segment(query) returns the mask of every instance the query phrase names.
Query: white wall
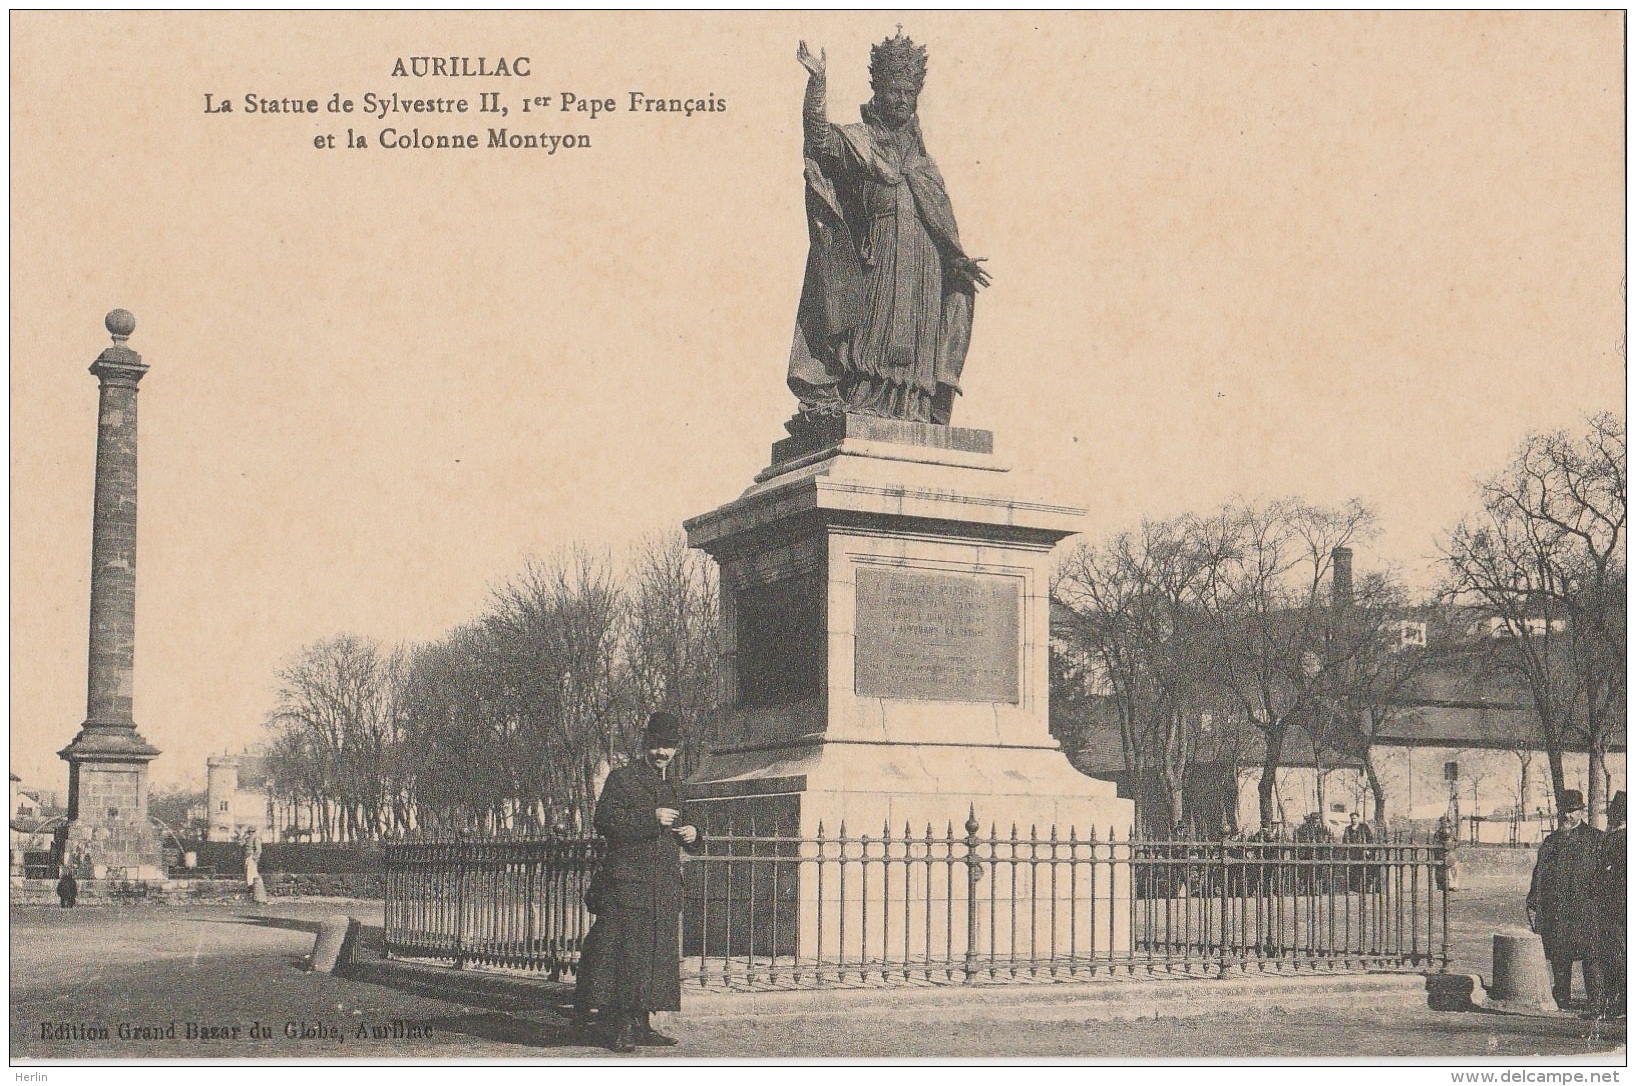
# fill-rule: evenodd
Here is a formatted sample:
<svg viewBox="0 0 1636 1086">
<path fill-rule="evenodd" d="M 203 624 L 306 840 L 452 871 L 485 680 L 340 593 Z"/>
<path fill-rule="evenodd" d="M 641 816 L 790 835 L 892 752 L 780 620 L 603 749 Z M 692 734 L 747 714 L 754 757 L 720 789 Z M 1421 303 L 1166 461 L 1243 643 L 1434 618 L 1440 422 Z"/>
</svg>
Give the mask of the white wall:
<svg viewBox="0 0 1636 1086">
<path fill-rule="evenodd" d="M 1445 765 L 1453 761 L 1459 768 L 1454 790 L 1460 816 L 1505 817 L 1519 807 L 1525 816 L 1554 811 L 1548 762 L 1543 752 L 1531 752 L 1527 760 L 1527 790 L 1523 790 L 1523 758 L 1515 752 L 1453 747 L 1382 747 L 1376 749 L 1376 764 L 1387 792 L 1388 816 L 1393 819 L 1434 819 L 1450 811 L 1450 784 L 1445 778 Z M 1588 794 L 1588 756 L 1571 754 L 1564 757 L 1564 773 L 1567 786 Z M 1607 795 L 1626 787 L 1626 755 L 1617 752 L 1604 759 L 1611 781 Z"/>
<path fill-rule="evenodd" d="M 1280 821 L 1285 823 L 1287 832 L 1292 833 L 1310 813 L 1319 810 L 1317 795 L 1317 772 L 1309 767 L 1282 767 L 1275 774 L 1274 804 Z M 1350 812 L 1356 811 L 1366 819 L 1371 812 L 1366 781 L 1360 769 L 1337 769 L 1324 772 L 1325 821 L 1336 835 L 1348 824 Z M 1244 767 L 1238 773 L 1238 823 L 1247 833 L 1254 832 L 1260 824 L 1258 789 L 1261 773 L 1260 767 Z"/>
<path fill-rule="evenodd" d="M 1496 821 L 1479 825 L 1479 840 L 1498 843 L 1510 841 L 1510 812 L 1520 807 L 1523 813 L 1520 840 L 1533 844 L 1549 831 L 1554 808 L 1548 763 L 1543 752 L 1533 752 L 1529 760 L 1527 793 L 1523 795 L 1523 760 L 1515 752 L 1453 747 L 1378 747 L 1374 756 L 1386 795 L 1388 822 L 1430 821 L 1450 812 L 1450 787 L 1444 776 L 1446 763 L 1457 762 L 1456 799 L 1462 820 L 1477 814 Z M 1362 770 L 1341 769 L 1325 771 L 1325 820 L 1337 834 L 1354 810 L 1367 820 L 1373 815 L 1373 799 Z M 1314 769 L 1286 766 L 1277 772 L 1274 803 L 1290 832 L 1318 807 Z M 1258 787 L 1260 767 L 1245 767 L 1238 770 L 1238 824 L 1250 833 L 1259 825 Z M 1563 759 L 1566 784 L 1587 794 L 1588 756 L 1579 753 Z M 1614 752 L 1604 759 L 1610 780 L 1606 795 L 1627 787 L 1626 754 Z"/>
</svg>

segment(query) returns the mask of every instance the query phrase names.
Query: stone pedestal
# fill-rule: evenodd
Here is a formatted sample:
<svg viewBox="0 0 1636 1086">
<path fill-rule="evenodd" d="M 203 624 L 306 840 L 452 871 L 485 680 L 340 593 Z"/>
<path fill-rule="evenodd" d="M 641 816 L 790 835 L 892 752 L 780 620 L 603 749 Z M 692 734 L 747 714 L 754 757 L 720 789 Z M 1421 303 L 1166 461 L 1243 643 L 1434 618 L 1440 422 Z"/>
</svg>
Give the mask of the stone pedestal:
<svg viewBox="0 0 1636 1086">
<path fill-rule="evenodd" d="M 1128 839 L 1133 808 L 1111 785 L 1075 771 L 1049 731 L 1050 550 L 1080 527 L 1081 510 L 1029 501 L 1012 491 L 987 432 L 846 414 L 774 444 L 771 465 L 733 502 L 687 522 L 687 539 L 720 563 L 726 691 L 701 764 L 689 782 L 689 815 L 710 836 L 782 837 L 806 841 L 741 846 L 791 858 L 782 865 L 742 868 L 737 880 L 692 888 L 700 917 L 683 933 L 686 954 L 791 955 L 811 963 L 974 954 L 1017 947 L 1060 956 L 1129 946 L 1129 863 L 1110 860 L 1035 886 L 970 885 L 966 855 L 1037 855 L 1027 847 L 964 842 L 974 812 L 980 837 L 1038 834 L 1040 841 Z"/>
<path fill-rule="evenodd" d="M 164 880 L 161 840 L 148 818 L 147 762 L 160 753 L 129 728 L 86 728 L 60 755 L 69 761 L 68 823 L 58 832 L 58 849 L 63 862 L 81 879 Z"/>
<path fill-rule="evenodd" d="M 689 814 L 711 835 L 848 836 L 965 836 L 968 814 L 974 811 L 983 834 L 1028 833 L 1128 838 L 1133 820 L 1131 801 L 1118 799 L 1114 784 L 1086 777 L 1073 768 L 1048 729 L 1049 562 L 1053 546 L 1079 529 L 1082 510 L 1028 501 L 1011 489 L 988 432 L 848 415 L 799 432 L 774 446 L 772 463 L 738 499 L 686 523 L 690 545 L 708 551 L 719 562 L 724 636 L 725 709 L 704 740 L 706 752 L 689 785 Z"/>
</svg>

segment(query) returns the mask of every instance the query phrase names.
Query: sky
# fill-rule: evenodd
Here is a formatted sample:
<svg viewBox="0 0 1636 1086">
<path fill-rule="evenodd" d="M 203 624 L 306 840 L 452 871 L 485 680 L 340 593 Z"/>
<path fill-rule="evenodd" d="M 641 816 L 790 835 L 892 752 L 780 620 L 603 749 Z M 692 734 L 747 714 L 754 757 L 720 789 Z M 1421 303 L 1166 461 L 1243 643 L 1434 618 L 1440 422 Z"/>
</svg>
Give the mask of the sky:
<svg viewBox="0 0 1636 1086">
<path fill-rule="evenodd" d="M 1524 435 L 1625 403 L 1623 12 L 1421 13 L 14 13 L 11 17 L 11 761 L 28 784 L 66 790 L 66 765 L 55 756 L 83 722 L 97 383 L 85 370 L 108 341 L 101 319 L 117 305 L 137 315 L 131 344 L 152 368 L 141 384 L 136 724 L 157 748 L 154 787 L 203 786 L 205 756 L 261 740 L 279 665 L 305 644 L 343 632 L 408 643 L 433 639 L 481 611 L 491 587 L 535 557 L 578 542 L 614 552 L 732 499 L 753 480 L 795 406 L 783 382 L 805 254 L 797 40 L 828 49 L 831 118 L 850 123 L 867 95 L 867 48 L 902 25 L 932 57 L 920 109 L 927 145 L 946 178 L 968 252 L 986 258 L 995 283 L 980 296 L 956 424 L 989 429 L 1018 491 L 1087 509 L 1086 539 L 1238 496 L 1369 502 L 1382 529 L 1357 562 L 1431 584 L 1437 536 L 1471 506 L 1474 479 L 1501 466 Z M 590 137 L 588 149 L 448 151 L 380 147 L 380 130 L 487 133 L 488 127 Z M 529 58 L 528 77 L 392 77 L 397 59 L 425 55 Z M 364 113 L 364 95 L 504 100 L 507 117 Z M 694 115 L 629 112 L 630 92 L 726 102 Z M 245 112 L 249 96 L 319 100 L 319 114 Z M 561 111 L 563 94 L 615 100 L 614 112 Z"/>
</svg>

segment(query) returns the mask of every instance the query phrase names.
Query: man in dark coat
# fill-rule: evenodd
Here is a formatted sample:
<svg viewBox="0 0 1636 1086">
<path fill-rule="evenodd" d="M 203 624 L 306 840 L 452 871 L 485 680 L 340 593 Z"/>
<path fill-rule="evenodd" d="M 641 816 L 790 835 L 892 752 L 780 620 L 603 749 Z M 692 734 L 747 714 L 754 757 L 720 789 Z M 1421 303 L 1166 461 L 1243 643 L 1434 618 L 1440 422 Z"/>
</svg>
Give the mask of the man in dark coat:
<svg viewBox="0 0 1636 1086">
<path fill-rule="evenodd" d="M 686 820 L 672 764 L 680 739 L 679 721 L 668 712 L 651 715 L 643 739 L 644 759 L 610 772 L 594 812 L 594 826 L 607 842 L 607 851 L 592 880 L 585 904 L 597 917 L 584 943 L 575 996 L 582 1027 L 594 1008 L 609 1032 L 609 1047 L 616 1052 L 632 1052 L 637 1045 L 672 1046 L 677 1041 L 651 1029 L 649 1013 L 680 1010 L 679 930 L 682 890 L 679 849 L 698 850 L 702 844 L 702 834 Z"/>
<path fill-rule="evenodd" d="M 75 877 L 70 868 L 64 867 L 56 889 L 62 908 L 72 908 L 76 907 L 78 889 Z"/>
<path fill-rule="evenodd" d="M 1560 803 L 1559 829 L 1541 842 L 1526 903 L 1530 927 L 1542 937 L 1545 955 L 1553 972 L 1553 996 L 1559 1007 L 1566 1008 L 1571 995 L 1573 962 L 1581 962 L 1589 1005 L 1598 1006 L 1601 995 L 1601 972 L 1596 953 L 1596 906 L 1590 889 L 1598 864 L 1603 835 L 1586 821 L 1585 802 L 1579 790 L 1565 790 Z"/>
<path fill-rule="evenodd" d="M 1372 859 L 1372 849 L 1354 847 L 1346 849 L 1344 858 L 1347 866 L 1349 888 L 1354 892 L 1372 891 L 1376 889 L 1377 871 L 1365 861 Z M 1361 820 L 1359 814 L 1355 811 L 1351 813 L 1348 826 L 1343 830 L 1341 840 L 1344 845 L 1353 846 L 1373 845 L 1374 837 L 1370 824 Z"/>
<path fill-rule="evenodd" d="M 1624 1017 L 1626 1013 L 1626 918 L 1627 874 L 1626 792 L 1618 791 L 1608 806 L 1608 830 L 1602 839 L 1597 867 L 1591 890 L 1597 913 L 1597 955 L 1602 973 L 1604 997 L 1603 1013 L 1608 1017 Z"/>
</svg>

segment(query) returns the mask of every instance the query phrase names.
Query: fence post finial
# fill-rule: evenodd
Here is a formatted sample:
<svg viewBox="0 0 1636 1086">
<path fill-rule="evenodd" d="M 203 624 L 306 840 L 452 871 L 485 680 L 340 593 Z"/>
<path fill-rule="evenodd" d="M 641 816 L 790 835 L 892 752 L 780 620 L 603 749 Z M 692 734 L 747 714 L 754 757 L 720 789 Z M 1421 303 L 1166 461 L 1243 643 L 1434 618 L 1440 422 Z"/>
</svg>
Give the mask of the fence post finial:
<svg viewBox="0 0 1636 1086">
<path fill-rule="evenodd" d="M 966 941 L 963 977 L 965 983 L 970 984 L 974 982 L 978 971 L 977 944 L 978 934 L 978 885 L 982 875 L 981 862 L 978 856 L 979 841 L 977 834 L 980 827 L 973 803 L 969 808 L 968 818 L 965 825 L 967 833 L 965 840 L 967 877 L 965 908 L 966 912 Z"/>
</svg>

